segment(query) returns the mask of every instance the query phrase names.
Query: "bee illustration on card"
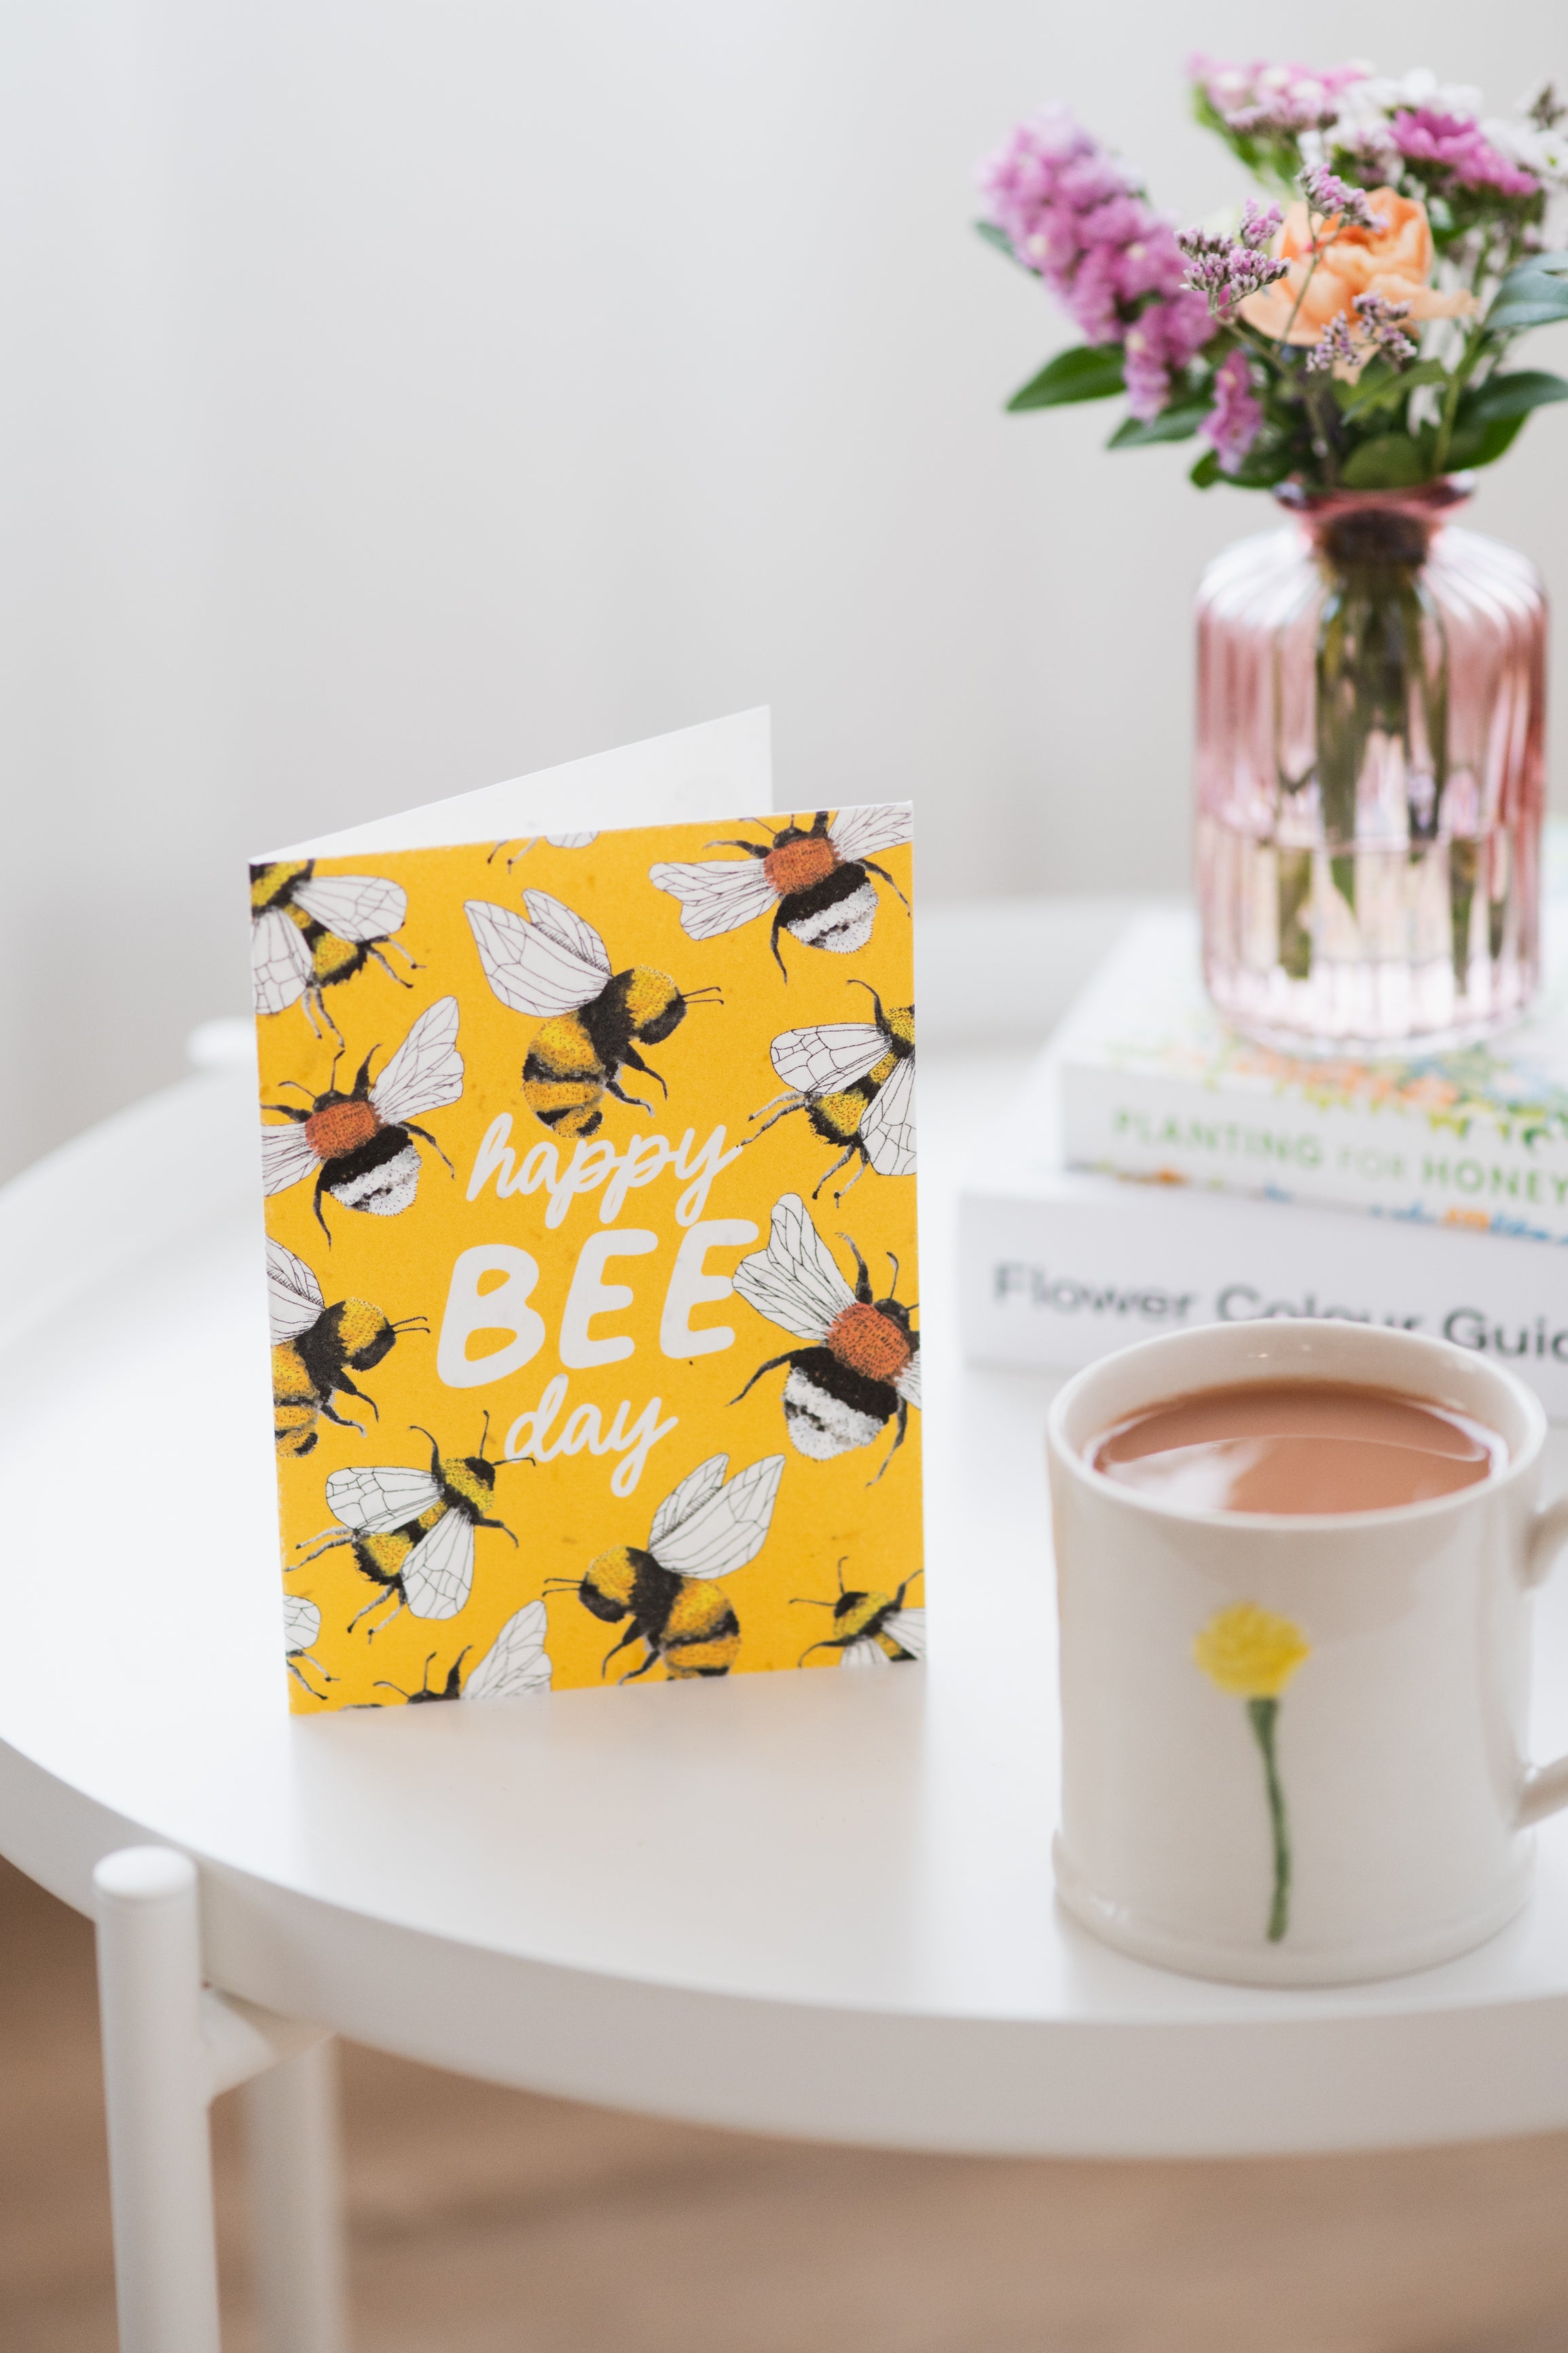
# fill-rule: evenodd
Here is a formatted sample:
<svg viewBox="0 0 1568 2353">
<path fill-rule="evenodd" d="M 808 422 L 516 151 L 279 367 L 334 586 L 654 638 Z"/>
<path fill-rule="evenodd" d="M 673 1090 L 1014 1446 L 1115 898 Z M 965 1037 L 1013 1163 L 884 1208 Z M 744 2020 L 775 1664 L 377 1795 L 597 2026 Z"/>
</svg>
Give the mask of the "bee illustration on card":
<svg viewBox="0 0 1568 2353">
<path fill-rule="evenodd" d="M 521 838 L 518 848 L 505 861 L 508 872 L 541 839 L 549 847 L 560 849 L 577 849 L 591 846 L 599 838 L 596 831 Z M 486 862 L 491 862 L 510 845 L 506 839 L 493 845 Z"/>
<path fill-rule="evenodd" d="M 499 1463 L 487 1461 L 488 1413 L 479 1451 L 474 1457 L 444 1459 L 432 1434 L 411 1424 L 430 1444 L 429 1471 L 400 1466 L 349 1468 L 331 1472 L 325 1483 L 326 1503 L 337 1525 L 307 1541 L 312 1548 L 292 1567 L 300 1569 L 336 1547 L 350 1546 L 355 1567 L 378 1589 L 350 1623 L 350 1632 L 362 1618 L 391 1600 L 392 1610 L 369 1630 L 372 1638 L 405 1609 L 415 1617 L 439 1620 L 455 1617 L 468 1602 L 474 1571 L 476 1529 L 501 1532 L 516 1548 L 517 1538 L 502 1521 L 489 1514 Z"/>
<path fill-rule="evenodd" d="M 515 1697 L 551 1689 L 553 1667 L 544 1647 L 547 1637 L 546 1612 L 544 1601 L 536 1599 L 515 1613 L 503 1626 L 490 1649 L 464 1679 L 462 1670 L 470 1650 L 461 1650 L 437 1685 L 431 1684 L 430 1672 L 437 1653 L 432 1651 L 426 1660 L 420 1688 L 410 1693 L 389 1682 L 378 1681 L 374 1688 L 393 1690 L 409 1704 L 460 1700 L 479 1701 Z"/>
<path fill-rule="evenodd" d="M 388 1356 L 400 1333 L 429 1329 L 423 1315 L 391 1322 L 374 1303 L 359 1299 L 342 1300 L 328 1308 L 316 1275 L 300 1258 L 268 1237 L 267 1251 L 276 1444 L 280 1455 L 296 1459 L 310 1453 L 318 1442 L 318 1418 L 363 1433 L 363 1426 L 334 1409 L 334 1394 L 353 1397 L 377 1413 L 374 1400 L 354 1384 L 352 1373 L 371 1371 Z"/>
<path fill-rule="evenodd" d="M 267 1104 L 287 1125 L 262 1125 L 263 1186 L 268 1197 L 287 1189 L 315 1173 L 314 1214 L 331 1240 L 321 1205 L 323 1192 L 347 1208 L 379 1216 L 401 1214 L 416 1198 L 422 1166 L 416 1136 L 452 1167 L 435 1137 L 416 1123 L 416 1115 L 448 1106 L 462 1096 L 464 1066 L 457 1049 L 458 1009 L 457 997 L 447 996 L 423 1013 L 374 1084 L 369 1077 L 376 1048 L 366 1055 L 346 1093 L 334 1085 L 340 1046 L 326 1092 L 312 1098 L 300 1082 L 283 1082 L 309 1097 L 310 1106 Z"/>
<path fill-rule="evenodd" d="M 662 1503 L 654 1517 L 647 1547 L 619 1546 L 597 1556 L 581 1580 L 552 1579 L 546 1590 L 573 1592 L 594 1616 L 612 1625 L 626 1620 L 626 1630 L 605 1659 L 603 1672 L 627 1646 L 640 1641 L 647 1655 L 622 1681 L 637 1680 L 662 1661 L 670 1680 L 721 1677 L 731 1672 L 739 1651 L 742 1628 L 728 1596 L 712 1582 L 748 1565 L 765 1544 L 785 1458 L 779 1454 L 757 1461 L 725 1484 L 729 1456 L 720 1453 L 700 1463 Z"/>
<path fill-rule="evenodd" d="M 391 964 L 383 949 L 393 945 L 414 970 L 419 968 L 392 935 L 401 929 L 406 915 L 406 894 L 397 883 L 373 876 L 316 876 L 313 860 L 263 863 L 251 868 L 253 997 L 258 1013 L 275 1014 L 303 998 L 312 1028 L 320 1017 L 342 1038 L 325 1002 L 325 990 L 346 983 L 373 960 L 403 987 L 412 986 Z"/>
<path fill-rule="evenodd" d="M 836 1651 L 838 1665 L 854 1668 L 878 1668 L 890 1663 L 921 1660 L 925 1653 L 925 1609 L 905 1607 L 905 1596 L 916 1577 L 906 1579 L 892 1597 L 879 1592 L 846 1589 L 843 1579 L 844 1559 L 837 1566 L 838 1595 L 833 1601 L 799 1597 L 795 1606 L 826 1607 L 834 1613 L 831 1633 L 808 1646 L 800 1658 L 801 1666 L 817 1651 Z"/>
<path fill-rule="evenodd" d="M 560 1135 L 591 1137 L 602 1124 L 605 1096 L 651 1112 L 652 1105 L 622 1088 L 620 1075 L 629 1069 L 657 1082 L 668 1095 L 666 1081 L 641 1057 L 638 1045 L 659 1045 L 671 1037 L 693 1004 L 721 1000 L 715 987 L 682 992 L 669 975 L 643 965 L 614 972 L 603 940 L 588 923 L 545 892 L 523 892 L 527 921 L 503 907 L 483 901 L 468 902 L 465 909 L 484 972 L 497 998 L 514 1011 L 544 1018 L 530 1043 L 522 1072 L 523 1097 L 535 1116 Z"/>
<path fill-rule="evenodd" d="M 853 1175 L 834 1197 L 836 1206 L 868 1167 L 886 1176 L 906 1176 L 915 1169 L 914 1075 L 915 1071 L 914 1007 L 886 1008 L 868 983 L 856 980 L 847 985 L 867 989 L 874 1010 L 873 1022 L 833 1024 L 788 1031 L 774 1039 L 770 1052 L 773 1066 L 790 1091 L 751 1115 L 763 1124 L 748 1141 L 752 1142 L 793 1111 L 804 1111 L 814 1132 L 840 1153 L 813 1190 L 814 1201 L 832 1176 L 853 1159 L 857 1164 Z"/>
<path fill-rule="evenodd" d="M 313 1646 L 319 1638 L 321 1623 L 320 1608 L 305 1597 L 284 1594 L 283 1602 L 285 1660 L 289 1673 L 314 1700 L 324 1700 L 328 1694 L 316 1689 L 303 1670 L 308 1667 L 327 1685 L 336 1681 L 312 1655 Z"/>
<path fill-rule="evenodd" d="M 874 874 L 903 899 L 890 874 L 874 861 L 874 853 L 909 842 L 911 836 L 911 809 L 907 804 L 844 808 L 830 828 L 826 810 L 817 810 L 809 829 L 789 824 L 774 831 L 767 820 L 752 820 L 770 835 L 765 844 L 739 839 L 715 841 L 708 846 L 741 849 L 744 860 L 654 864 L 648 880 L 680 902 L 682 927 L 689 938 L 705 941 L 772 913 L 771 944 L 773 956 L 788 979 L 778 937 L 783 929 L 804 944 L 844 955 L 862 948 L 870 938 L 878 910 L 878 893 L 869 877 Z"/>
<path fill-rule="evenodd" d="M 761 1365 L 733 1402 L 738 1403 L 764 1374 L 785 1366 L 783 1407 L 787 1431 L 798 1452 L 820 1461 L 875 1442 L 889 1421 L 897 1421 L 894 1440 L 875 1479 L 880 1479 L 906 1436 L 909 1410 L 921 1405 L 919 1335 L 910 1325 L 916 1306 L 897 1302 L 898 1261 L 889 1252 L 894 1281 L 888 1295 L 875 1299 L 866 1262 L 854 1240 L 842 1236 L 855 1261 L 858 1279 L 852 1291 L 816 1230 L 801 1198 L 786 1194 L 773 1207 L 768 1245 L 740 1262 L 733 1278 L 734 1292 L 764 1316 L 805 1344 Z"/>
</svg>

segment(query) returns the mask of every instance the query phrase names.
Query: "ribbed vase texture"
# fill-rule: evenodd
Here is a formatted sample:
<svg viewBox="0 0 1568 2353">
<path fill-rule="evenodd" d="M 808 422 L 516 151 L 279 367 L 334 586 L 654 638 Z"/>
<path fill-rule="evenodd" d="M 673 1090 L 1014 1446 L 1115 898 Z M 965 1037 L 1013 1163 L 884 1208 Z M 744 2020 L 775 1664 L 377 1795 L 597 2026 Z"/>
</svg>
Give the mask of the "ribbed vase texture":
<svg viewBox="0 0 1568 2353">
<path fill-rule="evenodd" d="M 1446 519 L 1462 491 L 1444 482 L 1409 492 L 1324 496 L 1294 513 L 1282 528 L 1241 542 L 1207 568 L 1198 599 L 1197 871 L 1206 985 L 1220 1012 L 1238 1028 L 1288 1050 L 1379 1050 L 1415 1039 L 1436 1046 L 1481 1037 L 1521 1013 L 1537 987 L 1540 842 L 1544 795 L 1545 596 L 1534 568 L 1514 551 Z"/>
</svg>

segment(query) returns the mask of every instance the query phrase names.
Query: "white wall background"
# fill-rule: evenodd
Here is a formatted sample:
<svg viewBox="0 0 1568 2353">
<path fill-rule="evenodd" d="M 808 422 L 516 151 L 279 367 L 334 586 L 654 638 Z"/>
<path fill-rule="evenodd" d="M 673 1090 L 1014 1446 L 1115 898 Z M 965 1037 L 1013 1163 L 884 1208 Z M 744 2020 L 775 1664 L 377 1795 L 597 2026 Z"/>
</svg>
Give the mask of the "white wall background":
<svg viewBox="0 0 1568 2353">
<path fill-rule="evenodd" d="M 1189 597 L 1208 554 L 1268 515 L 1258 500 L 1185 486 L 1190 450 L 1100 455 L 1110 411 L 1005 419 L 1002 398 L 1068 335 L 1046 297 L 970 236 L 972 159 L 1032 103 L 1061 95 L 1145 170 L 1157 201 L 1190 217 L 1237 191 L 1237 168 L 1184 118 L 1182 59 L 1193 46 L 1247 55 L 1271 32 L 1243 0 L 1065 7 L 1029 0 L 13 0 L 0 25 L 0 202 L 6 220 L 0 427 L 4 805 L 0 1164 L 13 1165 L 177 1071 L 186 1027 L 244 1003 L 244 857 L 255 849 L 761 701 L 773 702 L 782 797 L 799 804 L 912 790 L 921 804 L 922 890 L 931 897 L 1180 882 L 1187 851 Z M 1568 29 L 1550 0 L 1490 10 L 1432 0 L 1413 54 L 1406 7 L 1323 0 L 1279 45 L 1479 80 L 1500 107 L 1541 70 L 1568 70 Z M 1529 550 L 1568 607 L 1568 409 L 1538 417 L 1478 501 L 1480 523 Z M 1568 333 L 1534 343 L 1536 364 L 1568 364 Z"/>
</svg>

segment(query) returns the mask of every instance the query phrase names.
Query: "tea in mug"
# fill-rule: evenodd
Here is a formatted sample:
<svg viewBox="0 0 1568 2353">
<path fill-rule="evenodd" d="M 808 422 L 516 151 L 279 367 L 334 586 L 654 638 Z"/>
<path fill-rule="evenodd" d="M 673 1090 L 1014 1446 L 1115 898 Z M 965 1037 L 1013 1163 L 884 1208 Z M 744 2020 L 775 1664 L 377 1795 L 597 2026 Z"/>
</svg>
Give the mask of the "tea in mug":
<svg viewBox="0 0 1568 2353">
<path fill-rule="evenodd" d="M 1412 1394 L 1348 1382 L 1286 1379 L 1218 1387 L 1169 1398 L 1145 1408 L 1091 1441 L 1086 1451 L 1090 1466 L 1118 1482 L 1179 1509 L 1297 1516 L 1388 1509 L 1437 1498 L 1479 1482 L 1507 1461 L 1506 1444 L 1491 1429 L 1452 1407 Z"/>
</svg>

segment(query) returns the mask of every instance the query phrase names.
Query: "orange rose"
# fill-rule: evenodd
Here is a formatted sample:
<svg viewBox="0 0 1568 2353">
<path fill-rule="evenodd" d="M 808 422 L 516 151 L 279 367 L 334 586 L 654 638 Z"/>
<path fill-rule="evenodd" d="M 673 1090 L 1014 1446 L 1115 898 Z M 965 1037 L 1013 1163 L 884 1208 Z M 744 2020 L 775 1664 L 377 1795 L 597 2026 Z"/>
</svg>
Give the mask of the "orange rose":
<svg viewBox="0 0 1568 2353">
<path fill-rule="evenodd" d="M 1287 276 L 1242 303 L 1239 315 L 1265 335 L 1294 344 L 1315 344 L 1334 318 L 1352 311 L 1355 297 L 1370 292 L 1408 306 L 1411 322 L 1469 315 L 1479 308 L 1474 297 L 1463 291 L 1440 291 L 1428 284 L 1434 263 L 1433 241 L 1425 206 L 1385 187 L 1368 192 L 1367 202 L 1384 226 L 1371 230 L 1340 224 L 1339 215 L 1319 222 L 1320 258 L 1313 268 L 1309 207 L 1303 201 L 1291 206 L 1273 243 L 1272 251 L 1290 263 Z"/>
</svg>

